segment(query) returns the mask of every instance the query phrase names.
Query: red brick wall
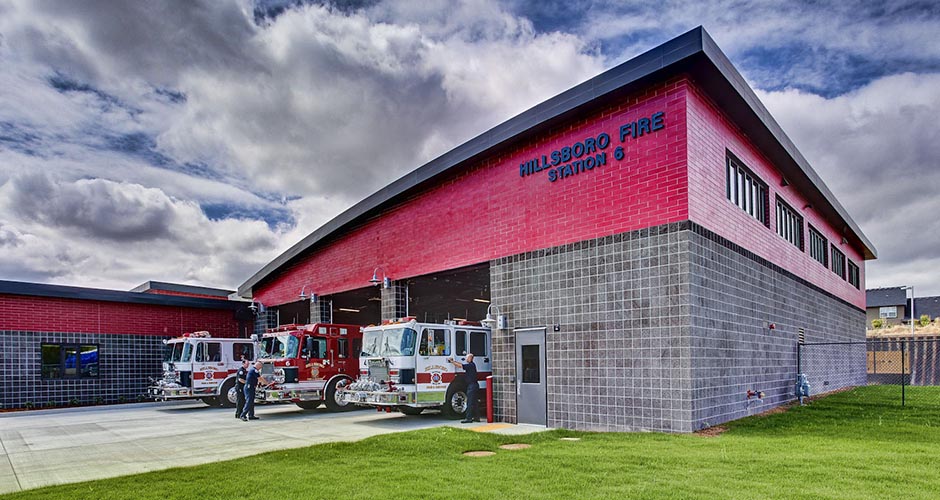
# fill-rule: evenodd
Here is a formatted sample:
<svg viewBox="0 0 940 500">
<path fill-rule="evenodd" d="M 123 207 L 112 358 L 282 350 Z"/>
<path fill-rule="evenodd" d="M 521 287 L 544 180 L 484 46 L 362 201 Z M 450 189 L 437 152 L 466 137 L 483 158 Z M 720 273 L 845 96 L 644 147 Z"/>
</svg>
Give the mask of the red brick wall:
<svg viewBox="0 0 940 500">
<path fill-rule="evenodd" d="M 237 323 L 232 310 L 194 308 L 137 304 L 71 299 L 6 295 L 0 295 L 0 330 L 110 334 L 165 335 L 176 336 L 186 332 L 207 330 L 215 337 L 238 337 Z"/>
<path fill-rule="evenodd" d="M 227 300 L 229 298 L 213 295 L 185 292 L 178 291 L 162 290 L 151 289 L 143 292 L 149 294 L 164 295 L 181 296 L 188 297 L 203 298 L 217 300 Z"/>
<path fill-rule="evenodd" d="M 607 108 L 561 127 L 510 151 L 486 158 L 400 203 L 314 253 L 255 288 L 254 297 L 269 306 L 294 301 L 303 287 L 320 295 L 367 286 L 375 266 L 382 266 L 391 279 L 400 279 L 468 265 L 518 253 L 688 219 L 686 164 L 686 79 L 677 79 L 651 87 L 642 93 L 612 103 Z M 545 171 L 520 178 L 519 164 L 603 132 L 611 136 L 607 165 L 551 183 Z M 665 128 L 621 143 L 619 135 L 620 125 L 663 111 Z M 615 146 L 623 146 L 626 154 L 621 162 L 613 157 Z"/>
<path fill-rule="evenodd" d="M 816 211 L 804 208 L 809 202 L 791 186 L 781 186 L 782 174 L 747 140 L 746 133 L 730 122 L 711 100 L 693 84 L 689 85 L 688 112 L 689 142 L 688 146 L 689 214 L 692 220 L 839 297 L 861 308 L 865 307 L 864 263 L 859 249 L 841 243 L 841 233 L 834 228 L 830 222 L 822 219 Z M 799 249 L 776 234 L 775 198 L 777 194 L 819 231 L 860 269 L 860 290 L 855 287 L 809 256 L 808 231 L 804 226 L 805 252 Z M 768 185 L 770 229 L 726 199 L 725 150 L 730 151 Z"/>
</svg>

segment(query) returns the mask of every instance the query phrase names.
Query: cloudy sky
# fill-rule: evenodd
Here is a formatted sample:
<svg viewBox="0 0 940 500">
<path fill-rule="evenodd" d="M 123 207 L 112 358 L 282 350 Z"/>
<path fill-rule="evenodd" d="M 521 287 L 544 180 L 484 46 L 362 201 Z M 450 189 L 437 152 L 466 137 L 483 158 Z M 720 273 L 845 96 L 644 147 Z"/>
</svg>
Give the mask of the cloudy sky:
<svg viewBox="0 0 940 500">
<path fill-rule="evenodd" d="M 934 1 L 855 2 L 666 1 L 424 0 L 417 2 L 319 2 L 226 0 L 141 2 L 0 0 L 0 279 L 127 289 L 150 279 L 233 289 L 275 256 L 348 207 L 407 172 L 531 106 L 698 25 L 704 25 L 878 249 L 881 258 L 868 264 L 868 287 L 914 283 L 919 294 L 940 294 L 940 25 L 940 7 Z"/>
</svg>

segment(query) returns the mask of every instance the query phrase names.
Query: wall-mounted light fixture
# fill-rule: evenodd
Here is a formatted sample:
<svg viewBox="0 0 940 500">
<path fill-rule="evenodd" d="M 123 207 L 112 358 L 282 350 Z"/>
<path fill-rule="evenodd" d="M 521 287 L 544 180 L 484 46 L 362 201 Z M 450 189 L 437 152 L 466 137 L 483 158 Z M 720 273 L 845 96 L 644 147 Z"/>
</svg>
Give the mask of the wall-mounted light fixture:
<svg viewBox="0 0 940 500">
<path fill-rule="evenodd" d="M 347 308 L 339 307 L 341 308 L 337 308 L 337 310 L 342 312 L 359 313 L 360 311 L 359 309 Z"/>
<path fill-rule="evenodd" d="M 301 291 L 299 296 L 300 300 L 305 300 L 309 298 L 312 302 L 316 302 L 318 300 L 318 296 L 314 293 L 311 291 L 308 295 L 305 290 L 306 286 L 307 285 L 304 285 Z"/>
<path fill-rule="evenodd" d="M 372 277 L 369 281 L 374 285 L 377 285 L 382 282 L 383 288 L 387 289 L 391 287 L 391 279 L 385 275 L 385 270 L 381 266 L 377 266 L 374 270 Z M 382 272 L 382 277 L 380 281 L 377 273 L 381 270 Z"/>
<path fill-rule="evenodd" d="M 474 298 L 473 301 L 481 303 L 484 303 L 489 304 L 490 302 L 491 301 L 486 299 L 480 298 Z"/>
<path fill-rule="evenodd" d="M 482 325 L 491 329 L 508 329 L 508 321 L 506 316 L 502 315 L 497 305 L 491 303 L 487 309 L 486 318 L 480 322 Z"/>
<path fill-rule="evenodd" d="M 249 306 L 248 306 L 250 311 L 254 314 L 263 313 L 265 312 L 265 307 L 262 303 L 253 300 Z"/>
</svg>

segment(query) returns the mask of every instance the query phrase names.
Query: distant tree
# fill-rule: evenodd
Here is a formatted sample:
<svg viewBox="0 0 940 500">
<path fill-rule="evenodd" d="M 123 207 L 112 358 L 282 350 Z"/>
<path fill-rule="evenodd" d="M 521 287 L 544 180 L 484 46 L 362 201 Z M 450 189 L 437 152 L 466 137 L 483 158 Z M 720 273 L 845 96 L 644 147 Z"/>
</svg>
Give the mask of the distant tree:
<svg viewBox="0 0 940 500">
<path fill-rule="evenodd" d="M 931 321 L 930 317 L 928 315 L 924 314 L 925 315 L 921 315 L 918 322 L 921 327 L 926 327 Z"/>
<path fill-rule="evenodd" d="M 884 320 L 879 318 L 877 319 L 873 319 L 872 322 L 872 326 L 874 329 L 878 329 L 883 327 L 884 325 Z"/>
</svg>

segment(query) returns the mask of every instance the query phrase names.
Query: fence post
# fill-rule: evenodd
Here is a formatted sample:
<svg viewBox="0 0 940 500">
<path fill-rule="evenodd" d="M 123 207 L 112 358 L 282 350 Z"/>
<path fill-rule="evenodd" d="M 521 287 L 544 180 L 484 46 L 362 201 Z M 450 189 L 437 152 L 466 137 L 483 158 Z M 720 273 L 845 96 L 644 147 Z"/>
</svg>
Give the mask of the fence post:
<svg viewBox="0 0 940 500">
<path fill-rule="evenodd" d="M 900 369 L 901 375 L 902 397 L 902 407 L 905 406 L 905 401 L 906 397 L 905 390 L 905 347 L 906 343 L 901 340 L 901 365 Z"/>
</svg>

